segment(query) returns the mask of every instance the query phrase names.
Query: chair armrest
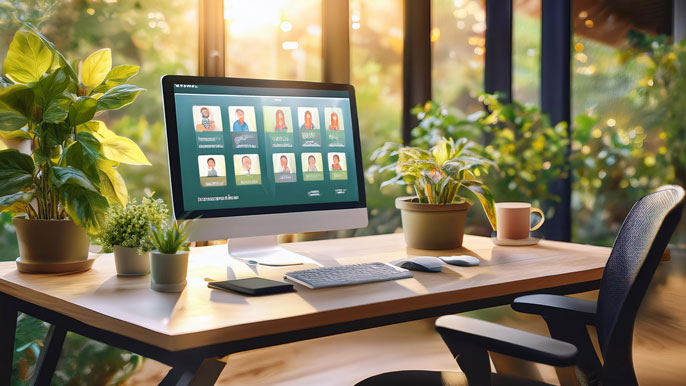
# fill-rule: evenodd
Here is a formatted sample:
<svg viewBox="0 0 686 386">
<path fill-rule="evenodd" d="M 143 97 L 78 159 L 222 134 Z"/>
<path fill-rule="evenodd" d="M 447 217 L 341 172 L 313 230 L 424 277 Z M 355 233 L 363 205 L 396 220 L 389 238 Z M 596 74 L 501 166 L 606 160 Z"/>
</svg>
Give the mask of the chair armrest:
<svg viewBox="0 0 686 386">
<path fill-rule="evenodd" d="M 543 294 L 529 295 L 516 298 L 511 306 L 514 310 L 524 313 L 540 315 L 545 318 L 561 319 L 572 322 L 580 322 L 586 325 L 595 325 L 597 303 L 593 301 L 566 296 Z"/>
<path fill-rule="evenodd" d="M 575 365 L 578 353 L 577 349 L 574 345 L 547 337 L 503 326 L 493 323 L 472 318 L 454 315 L 440 317 L 436 322 L 436 328 L 448 346 L 452 344 L 458 345 L 463 344 L 474 347 L 480 347 L 487 350 L 539 363 L 560 367 Z M 453 353 L 461 353 L 460 348 L 454 347 L 449 347 Z"/>
</svg>

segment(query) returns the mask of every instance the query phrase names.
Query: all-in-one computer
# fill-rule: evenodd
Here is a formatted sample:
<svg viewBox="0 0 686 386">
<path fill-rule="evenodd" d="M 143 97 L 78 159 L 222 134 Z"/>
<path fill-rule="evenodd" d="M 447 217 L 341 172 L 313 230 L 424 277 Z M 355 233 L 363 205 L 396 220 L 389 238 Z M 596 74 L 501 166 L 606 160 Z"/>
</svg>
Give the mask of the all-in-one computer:
<svg viewBox="0 0 686 386">
<path fill-rule="evenodd" d="M 349 85 L 303 82 L 181 76 L 170 75 L 162 77 L 162 86 L 173 213 L 176 219 L 196 219 L 190 229 L 191 241 L 228 239 L 229 254 L 234 257 L 266 264 L 290 264 L 303 260 L 300 256 L 278 247 L 277 234 L 357 228 L 368 225 L 354 88 Z"/>
</svg>

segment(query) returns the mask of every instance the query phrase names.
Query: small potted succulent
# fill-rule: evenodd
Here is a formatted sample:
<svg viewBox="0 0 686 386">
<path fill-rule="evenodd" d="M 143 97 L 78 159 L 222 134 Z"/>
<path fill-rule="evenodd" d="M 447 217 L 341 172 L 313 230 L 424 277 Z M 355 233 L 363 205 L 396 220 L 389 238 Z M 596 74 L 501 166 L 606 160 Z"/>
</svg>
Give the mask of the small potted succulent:
<svg viewBox="0 0 686 386">
<path fill-rule="evenodd" d="M 473 151 L 476 145 L 464 137 L 457 140 L 442 138 L 429 150 L 413 147 L 405 147 L 397 143 L 387 143 L 373 154 L 374 161 L 384 157 L 398 158 L 394 162 L 382 169 L 395 169 L 395 176 L 381 184 L 381 188 L 390 184 L 402 184 L 412 186 L 416 196 L 401 197 L 396 200 L 396 206 L 401 212 L 404 234 L 408 247 L 434 250 L 458 248 L 462 245 L 466 213 L 473 204 L 473 199 L 460 194 L 461 190 L 467 190 L 480 201 L 492 227 L 496 229 L 494 199 L 490 191 L 478 178 L 486 173 L 493 162 Z"/>
<path fill-rule="evenodd" d="M 150 270 L 150 262 L 149 253 L 154 247 L 149 229 L 152 226 L 157 228 L 162 226 L 168 214 L 168 209 L 163 200 L 144 197 L 140 205 L 133 200 L 125 206 L 114 205 L 109 208 L 105 217 L 105 227 L 103 232 L 100 236 L 103 252 L 114 252 L 115 264 L 118 275 L 127 276 L 147 275 Z"/>
<path fill-rule="evenodd" d="M 187 244 L 188 240 L 187 227 L 189 222 L 172 221 L 169 226 L 151 227 L 150 232 L 153 244 L 156 249 L 150 253 L 151 269 L 151 289 L 162 292 L 180 292 L 186 287 L 186 282 L 188 263 L 188 251 Z"/>
</svg>

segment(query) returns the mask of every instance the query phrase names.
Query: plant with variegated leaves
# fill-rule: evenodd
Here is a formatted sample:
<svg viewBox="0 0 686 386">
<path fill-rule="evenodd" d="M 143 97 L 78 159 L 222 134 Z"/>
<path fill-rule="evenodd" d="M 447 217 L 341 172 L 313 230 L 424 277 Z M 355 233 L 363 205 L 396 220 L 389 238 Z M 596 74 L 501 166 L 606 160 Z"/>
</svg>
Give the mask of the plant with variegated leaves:
<svg viewBox="0 0 686 386">
<path fill-rule="evenodd" d="M 97 233 L 101 227 L 104 213 L 110 203 L 128 204 L 128 193 L 124 182 L 117 170 L 118 164 L 151 165 L 135 142 L 109 130 L 103 122 L 93 119 L 102 111 L 119 109 L 133 102 L 142 89 L 125 83 L 138 72 L 138 66 L 122 65 L 113 68 L 110 49 L 98 50 L 82 61 L 78 60 L 70 62 L 31 24 L 26 23 L 14 35 L 2 67 L 3 73 L 0 84 L 0 132 L 4 138 L 30 139 L 32 152 L 29 156 L 13 149 L 0 150 L 0 211 L 26 215 L 31 219 L 71 219 L 91 233 Z"/>
<path fill-rule="evenodd" d="M 476 197 L 482 205 L 492 227 L 496 228 L 495 210 L 494 206 L 495 200 L 489 189 L 478 178 L 488 172 L 488 166 L 496 166 L 492 161 L 476 153 L 476 144 L 463 137 L 457 140 L 442 138 L 429 150 L 418 147 L 405 147 L 398 143 L 389 142 L 375 151 L 372 156 L 372 161 L 394 161 L 378 170 L 379 174 L 389 170 L 395 170 L 396 176 L 380 184 L 381 188 L 391 184 L 402 184 L 412 186 L 419 202 L 424 203 L 441 205 L 466 202 L 473 205 L 473 199 L 460 194 L 463 188 Z"/>
</svg>

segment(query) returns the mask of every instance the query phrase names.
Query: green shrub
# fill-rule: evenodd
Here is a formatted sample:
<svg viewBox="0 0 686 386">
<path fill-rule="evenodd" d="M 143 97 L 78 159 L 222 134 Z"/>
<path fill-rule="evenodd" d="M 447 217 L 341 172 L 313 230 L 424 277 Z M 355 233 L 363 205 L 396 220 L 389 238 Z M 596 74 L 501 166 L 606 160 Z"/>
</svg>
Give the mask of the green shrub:
<svg viewBox="0 0 686 386">
<path fill-rule="evenodd" d="M 163 200 L 144 197 L 141 204 L 136 204 L 135 199 L 124 207 L 117 205 L 111 206 L 106 213 L 104 230 L 100 237 L 102 245 L 103 251 L 107 252 L 111 252 L 114 246 L 137 248 L 139 254 L 151 251 L 154 247 L 150 233 L 150 227 L 161 227 L 168 215 L 168 209 Z"/>
</svg>

